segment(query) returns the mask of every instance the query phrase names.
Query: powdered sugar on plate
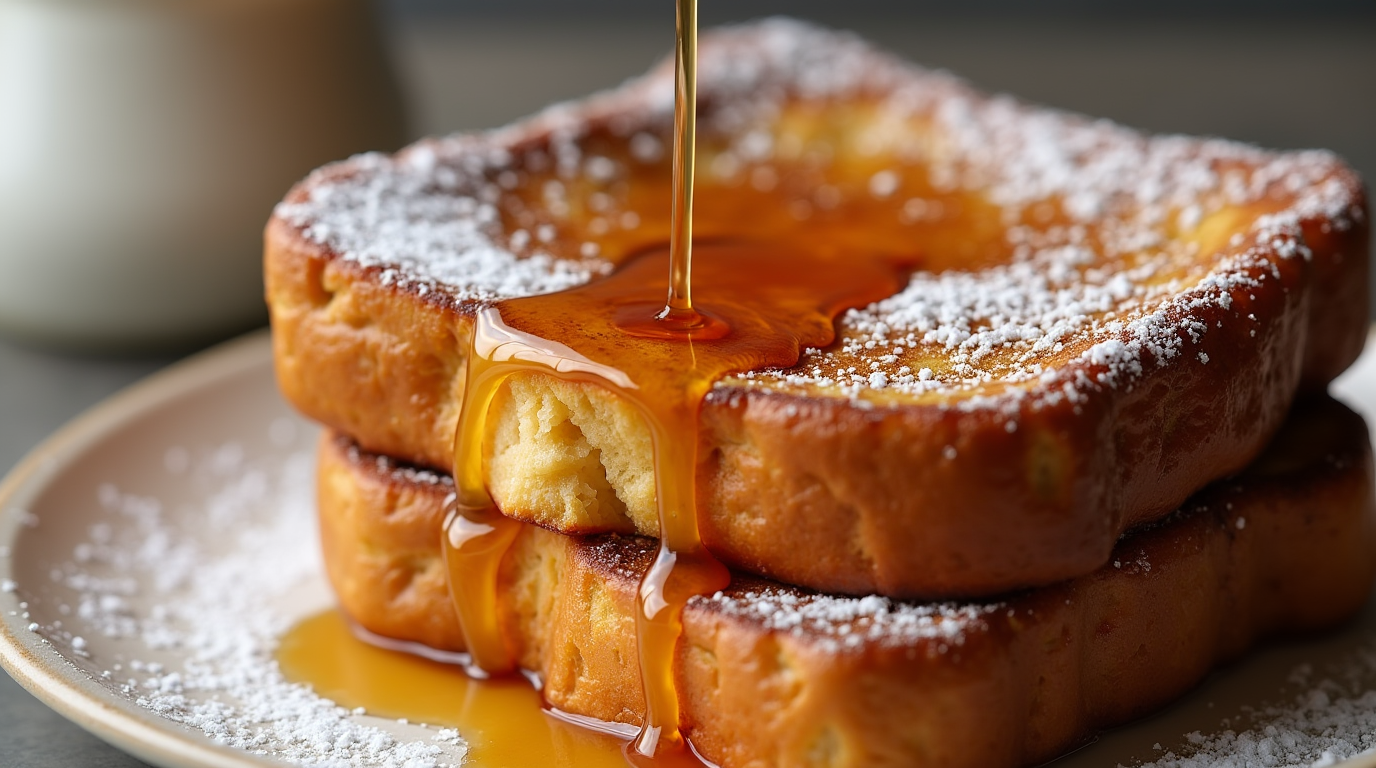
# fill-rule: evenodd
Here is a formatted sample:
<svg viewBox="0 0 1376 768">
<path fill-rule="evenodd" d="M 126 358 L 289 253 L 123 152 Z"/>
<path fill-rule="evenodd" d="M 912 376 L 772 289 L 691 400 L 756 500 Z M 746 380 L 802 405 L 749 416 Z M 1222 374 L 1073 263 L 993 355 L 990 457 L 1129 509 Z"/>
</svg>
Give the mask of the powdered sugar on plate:
<svg viewBox="0 0 1376 768">
<path fill-rule="evenodd" d="M 383 766 L 387 768 L 436 768 L 460 763 L 466 746 L 454 730 L 402 728 L 346 710 L 283 677 L 273 656 L 277 640 L 300 616 L 283 609 L 294 592 L 319 581 L 322 570 L 314 522 L 313 457 L 309 452 L 292 453 L 285 461 L 248 458 L 239 443 L 227 443 L 199 455 L 181 448 L 170 451 L 166 469 L 202 492 L 193 502 L 173 504 L 105 483 L 90 502 L 101 510 L 67 560 L 51 568 L 53 588 L 17 584 L 20 594 L 52 595 L 59 618 L 31 628 L 115 693 L 171 721 L 185 725 L 217 743 L 305 766 Z"/>
<path fill-rule="evenodd" d="M 1185 734 L 1183 745 L 1175 750 L 1163 750 L 1161 757 L 1150 762 L 1134 764 L 1146 768 L 1328 768 L 1355 757 L 1376 755 L 1376 691 L 1370 687 L 1376 676 L 1376 640 L 1369 640 L 1341 662 L 1319 674 L 1311 664 L 1301 664 L 1291 674 L 1289 684 L 1296 691 L 1287 702 L 1248 709 L 1241 714 L 1251 726 L 1237 731 L 1227 728 L 1209 736 L 1198 731 Z"/>
</svg>

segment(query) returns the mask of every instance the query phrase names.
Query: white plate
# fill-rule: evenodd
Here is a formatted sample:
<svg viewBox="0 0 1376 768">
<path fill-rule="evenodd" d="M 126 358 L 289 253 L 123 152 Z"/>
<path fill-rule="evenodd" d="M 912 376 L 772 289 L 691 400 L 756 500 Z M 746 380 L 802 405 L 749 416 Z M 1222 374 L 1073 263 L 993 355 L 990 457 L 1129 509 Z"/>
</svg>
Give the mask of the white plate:
<svg viewBox="0 0 1376 768">
<path fill-rule="evenodd" d="M 205 619 L 236 638 L 265 636 L 330 603 L 313 542 L 309 456 L 317 431 L 284 405 L 273 382 L 268 336 L 258 333 L 183 362 L 94 408 L 42 444 L 0 484 L 0 585 L 14 591 L 0 591 L 0 662 L 20 683 L 54 709 L 96 735 L 154 765 L 238 768 L 278 762 L 216 741 L 196 727 L 154 713 L 137 702 L 148 690 L 122 688 L 124 680 L 168 679 L 165 675 L 127 666 L 136 659 L 179 670 L 194 648 L 161 642 L 160 629 Z M 1348 664 L 1361 652 L 1376 653 L 1376 602 L 1372 600 L 1353 626 L 1318 639 L 1272 646 L 1211 677 L 1202 687 L 1163 713 L 1114 732 L 1058 763 L 1056 767 L 1134 765 L 1187 746 L 1186 733 L 1217 734 L 1246 707 L 1286 703 L 1297 691 L 1292 673 L 1303 664 L 1311 665 L 1316 679 Z M 222 598 L 182 616 L 158 613 L 189 595 L 207 593 L 187 574 L 213 572 L 243 548 L 263 546 L 264 535 L 275 539 L 271 568 L 244 575 Z M 1376 344 L 1373 340 L 1361 362 L 1335 385 L 1335 392 L 1376 425 Z M 342 716 L 340 728 L 379 729 L 435 753 L 434 732 L 362 716 Z M 236 688 L 220 691 L 188 690 L 184 707 L 172 713 L 185 722 L 193 706 L 217 695 L 232 705 Z M 251 606 L 260 590 L 268 594 L 246 629 L 224 623 Z M 1342 763 L 1342 768 L 1376 768 L 1376 754 Z M 87 611 L 81 601 L 114 595 L 116 602 Z M 147 562 L 115 562 L 142 547 Z M 273 696 L 285 689 L 269 678 L 259 691 Z M 112 574 L 127 577 L 128 583 L 91 583 Z M 182 582 L 160 583 L 161 573 L 188 576 Z M 224 617 L 211 615 L 223 603 Z M 1376 690 L 1376 678 L 1362 682 Z"/>
</svg>

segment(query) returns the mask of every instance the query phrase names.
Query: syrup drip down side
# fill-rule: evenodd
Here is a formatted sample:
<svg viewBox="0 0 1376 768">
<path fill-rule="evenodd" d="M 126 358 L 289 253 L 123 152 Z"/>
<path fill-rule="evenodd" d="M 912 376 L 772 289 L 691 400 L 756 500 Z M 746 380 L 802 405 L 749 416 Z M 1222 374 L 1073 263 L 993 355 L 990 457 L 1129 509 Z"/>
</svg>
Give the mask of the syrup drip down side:
<svg viewBox="0 0 1376 768">
<path fill-rule="evenodd" d="M 696 59 L 696 0 L 679 0 L 677 22 L 672 223 L 668 253 L 656 248 L 633 258 L 611 277 L 558 293 L 503 301 L 478 312 L 455 446 L 456 497 L 446 521 L 444 541 L 453 598 L 477 675 L 510 674 L 516 665 L 502 638 L 495 606 L 498 566 L 521 526 L 497 510 L 484 483 L 483 450 L 488 410 L 502 383 L 514 375 L 534 373 L 606 387 L 637 408 L 651 429 L 660 545 L 656 560 L 640 585 L 636 621 L 637 645 L 646 706 L 642 730 L 626 753 L 631 761 L 694 761 L 679 728 L 679 704 L 672 663 L 682 628 L 681 613 L 689 598 L 718 591 L 730 584 L 729 572 L 702 544 L 695 495 L 699 409 L 714 382 L 734 372 L 795 366 L 804 348 L 824 346 L 834 340 L 834 320 L 840 312 L 885 298 L 900 289 L 906 266 L 893 257 L 857 258 L 843 250 L 812 249 L 745 242 L 697 243 L 702 262 L 697 278 L 703 303 L 693 303 L 691 279 Z M 668 299 L 661 304 L 664 255 L 670 264 Z"/>
<path fill-rule="evenodd" d="M 805 348 L 831 342 L 834 316 L 844 309 L 874 301 L 898 289 L 904 265 L 886 259 L 858 260 L 822 250 L 808 251 L 740 243 L 698 244 L 699 310 L 721 324 L 676 336 L 647 336 L 626 331 L 624 324 L 651 317 L 661 306 L 663 251 L 648 252 L 610 277 L 570 291 L 502 302 L 478 314 L 456 453 L 456 511 L 449 519 L 445 538 L 453 595 L 476 665 L 488 673 L 512 672 L 513 664 L 497 628 L 491 600 L 497 564 L 520 523 L 504 518 L 486 494 L 482 462 L 487 407 L 504 378 L 532 373 L 594 383 L 610 389 L 639 409 L 652 430 L 662 549 L 641 590 L 642 618 L 638 631 L 648 704 L 647 728 L 658 728 L 660 743 L 677 743 L 677 704 L 669 663 L 678 634 L 678 614 L 687 598 L 725 587 L 727 572 L 702 546 L 696 515 L 695 484 L 698 407 L 712 383 L 729 372 L 790 365 Z"/>
</svg>

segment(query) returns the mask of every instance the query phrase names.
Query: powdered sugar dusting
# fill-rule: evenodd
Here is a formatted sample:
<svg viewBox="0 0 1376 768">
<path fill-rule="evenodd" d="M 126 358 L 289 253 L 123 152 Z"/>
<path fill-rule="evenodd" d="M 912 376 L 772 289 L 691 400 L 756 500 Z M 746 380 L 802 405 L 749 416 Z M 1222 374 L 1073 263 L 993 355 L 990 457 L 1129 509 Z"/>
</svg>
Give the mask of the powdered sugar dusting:
<svg viewBox="0 0 1376 768">
<path fill-rule="evenodd" d="M 801 221 L 863 198 L 894 209 L 889 227 L 921 248 L 925 229 L 972 199 L 995 207 L 1003 229 L 1002 255 L 978 269 L 919 270 L 899 294 L 840 318 L 838 346 L 806 352 L 797 367 L 734 379 L 729 384 L 783 391 L 837 390 L 857 399 L 886 393 L 964 392 L 966 407 L 1007 406 L 1035 387 L 1041 402 L 1078 401 L 1097 389 L 1124 387 L 1164 364 L 1207 364 L 1196 346 L 1213 328 L 1200 317 L 1224 313 L 1230 322 L 1259 326 L 1271 318 L 1240 309 L 1237 299 L 1280 279 L 1278 263 L 1310 257 L 1301 228 L 1308 221 L 1339 231 L 1365 220 L 1357 178 L 1328 152 L 1272 153 L 1228 141 L 1147 135 L 1121 126 L 979 93 L 947 74 L 930 72 L 877 51 L 857 37 L 779 18 L 704 35 L 700 68 L 701 140 L 714 153 L 699 174 L 704 196 L 714 184 L 753 186 Z M 380 280 L 473 302 L 557 290 L 606 273 L 605 238 L 654 217 L 652 212 L 622 209 L 639 167 L 662 165 L 672 100 L 672 72 L 667 64 L 615 91 L 552 107 L 532 119 L 493 133 L 423 142 L 393 159 L 370 154 L 315 174 L 277 214 L 348 261 L 379 270 Z M 824 137 L 802 148 L 787 146 L 788 111 L 793 104 L 818 102 L 859 105 L 851 137 Z M 625 152 L 609 158 L 589 143 L 595 124 L 624 139 Z M 806 189 L 780 185 L 798 167 L 813 175 Z M 858 180 L 847 163 L 870 164 Z M 915 187 L 931 189 L 930 196 L 904 197 Z"/>
<path fill-rule="evenodd" d="M 56 608 L 69 619 L 31 628 L 97 673 L 108 689 L 165 718 L 197 731 L 217 743 L 306 766 L 384 766 L 388 768 L 438 768 L 460 762 L 465 745 L 453 730 L 406 735 L 382 729 L 283 677 L 273 657 L 277 639 L 293 621 L 274 607 L 277 600 L 318 577 L 321 567 L 314 528 L 313 459 L 309 452 L 294 453 L 284 462 L 248 461 L 240 445 L 230 442 L 197 458 L 175 463 L 167 471 L 185 475 L 206 493 L 190 508 L 175 508 L 157 498 L 130 493 L 110 484 L 101 487 L 96 500 L 104 520 L 93 524 L 68 561 L 53 569 L 50 577 L 76 597 Z"/>
<path fill-rule="evenodd" d="M 760 588 L 731 589 L 699 600 L 718 612 L 760 623 L 769 630 L 789 633 L 834 653 L 874 645 L 910 646 L 921 641 L 936 641 L 938 651 L 963 644 L 967 633 L 986 629 L 985 617 L 1004 608 L 1003 604 L 953 603 L 901 603 L 880 596 L 850 597 L 808 593 L 786 587 L 769 586 Z"/>
<path fill-rule="evenodd" d="M 968 633 L 987 631 L 986 616 L 1007 609 L 1003 603 L 921 603 L 896 601 L 877 595 L 859 597 L 824 594 L 736 575 L 730 588 L 711 595 L 691 598 L 686 606 L 689 611 L 704 610 L 759 624 L 770 631 L 786 632 L 831 654 L 868 647 L 910 647 L 929 640 L 938 653 L 963 644 Z M 657 548 L 655 541 L 643 537 L 612 534 L 586 538 L 577 550 L 593 572 L 620 577 L 628 585 L 638 584 L 654 559 Z"/>
<path fill-rule="evenodd" d="M 1221 260 L 1219 267 L 1195 282 L 1173 272 L 1179 260 L 1166 252 L 1109 268 L 1074 266 L 1091 257 L 1080 247 L 1066 245 L 979 272 L 917 273 L 903 292 L 863 309 L 849 311 L 840 322 L 840 344 L 829 350 L 808 350 L 796 368 L 745 375 L 742 379 L 755 384 L 838 388 L 856 397 L 866 390 L 886 389 L 902 393 L 969 391 L 1004 395 L 1005 402 L 1018 402 L 1025 392 L 1001 387 L 1039 384 L 1038 404 L 1054 404 L 1066 398 L 1076 402 L 1089 391 L 1129 384 L 1149 369 L 1168 365 L 1212 330 L 1196 313 L 1204 307 L 1231 307 L 1235 292 L 1255 291 L 1280 278 L 1266 257 L 1255 249 Z M 1208 356 L 1200 352 L 1193 356 L 1204 365 Z M 972 408 L 990 403 L 971 399 Z"/>
<path fill-rule="evenodd" d="M 878 390 L 909 394 L 941 390 L 1000 395 L 1003 407 L 1023 397 L 1022 387 L 1007 392 L 1005 385 L 1039 381 L 1041 403 L 1081 399 L 1088 390 L 1129 385 L 1149 369 L 1169 364 L 1211 329 L 1199 317 L 1209 310 L 1233 311 L 1236 297 L 1279 279 L 1275 262 L 1309 256 L 1300 225 L 1317 220 L 1341 231 L 1364 219 L 1357 181 L 1330 152 L 1274 153 L 1232 142 L 1172 136 L 1153 137 L 1110 123 L 1025 105 L 1007 97 L 987 98 L 946 77 L 903 65 L 870 50 L 867 55 L 884 63 L 872 72 L 848 66 L 852 90 L 884 90 L 881 113 L 932 135 L 896 147 L 896 161 L 922 166 L 938 190 L 980 194 L 1001 209 L 1009 261 L 976 271 L 916 272 L 903 292 L 840 319 L 838 348 L 808 351 L 796 368 L 743 377 L 736 382 L 778 390 L 838 388 L 854 397 Z M 810 48 L 834 46 L 855 53 L 855 39 L 787 26 Z M 1203 226 L 1238 213 L 1233 240 L 1223 245 L 1197 237 Z M 810 56 L 799 56 L 799 67 L 809 68 Z M 991 401 L 971 398 L 966 404 L 991 405 Z M 913 199 L 925 211 L 933 202 Z M 771 28 L 766 38 L 787 33 Z M 1189 356 L 1206 364 L 1203 353 Z"/>
<path fill-rule="evenodd" d="M 1376 754 L 1376 693 L 1361 682 L 1376 677 L 1376 643 L 1368 642 L 1327 674 L 1317 674 L 1312 665 L 1302 664 L 1291 673 L 1289 684 L 1298 690 L 1288 702 L 1246 710 L 1243 715 L 1252 726 L 1240 731 L 1229 728 L 1208 736 L 1196 731 L 1185 735 L 1185 744 L 1179 751 L 1165 751 L 1159 759 L 1142 764 L 1142 768 L 1238 768 L 1256 766 L 1270 768 L 1328 768 L 1349 759 Z"/>
<path fill-rule="evenodd" d="M 498 188 L 486 181 L 486 174 L 509 163 L 506 153 L 475 140 L 444 145 L 418 144 L 395 159 L 376 154 L 362 155 L 313 175 L 302 197 L 278 204 L 276 215 L 300 228 L 307 238 L 328 248 L 361 267 L 377 269 L 380 283 L 426 292 L 440 291 L 459 301 L 487 300 L 555 291 L 584 282 L 601 266 L 594 262 L 559 259 L 541 250 L 521 257 L 504 244 L 494 200 Z"/>
</svg>

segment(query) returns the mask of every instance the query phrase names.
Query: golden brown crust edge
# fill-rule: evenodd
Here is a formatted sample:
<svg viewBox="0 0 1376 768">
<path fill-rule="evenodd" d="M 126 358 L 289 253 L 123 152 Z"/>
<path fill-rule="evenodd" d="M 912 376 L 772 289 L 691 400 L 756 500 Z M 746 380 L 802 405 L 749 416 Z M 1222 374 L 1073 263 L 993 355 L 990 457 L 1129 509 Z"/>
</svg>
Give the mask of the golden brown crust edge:
<svg viewBox="0 0 1376 768">
<path fill-rule="evenodd" d="M 836 622 L 789 632 L 744 609 L 741 594 L 762 592 L 806 596 L 805 592 L 739 576 L 726 597 L 690 604 L 677 660 L 687 728 L 701 752 L 723 766 L 1016 766 L 1048 759 L 1102 727 L 1128 720 L 1160 706 L 1196 683 L 1213 665 L 1236 656 L 1262 636 L 1326 628 L 1352 614 L 1366 598 L 1376 562 L 1376 516 L 1370 446 L 1361 418 L 1329 399 L 1302 403 L 1269 452 L 1241 477 L 1214 485 L 1191 500 L 1187 512 L 1122 540 L 1113 553 L 1118 563 L 1071 582 L 1028 592 L 958 619 L 961 632 L 917 637 L 868 633 L 863 620 L 851 622 L 862 643 L 837 643 Z M 637 577 L 651 550 L 646 540 L 613 536 L 577 540 L 530 527 L 521 536 L 502 570 L 504 624 L 524 666 L 541 674 L 550 703 L 564 710 L 610 721 L 638 723 L 641 702 L 632 619 Z M 442 501 L 449 488 L 434 476 L 427 483 L 352 449 L 344 438 L 326 436 L 320 447 L 320 506 L 327 567 L 344 608 L 363 627 L 382 635 L 455 651 L 462 647 L 445 584 L 438 545 Z"/>
<path fill-rule="evenodd" d="M 1237 287 L 1233 311 L 1204 308 L 1197 319 L 1211 328 L 1189 351 L 1207 356 L 1154 370 L 1136 386 L 1050 407 L 1024 404 L 1014 413 L 912 405 L 861 411 L 846 401 L 735 388 L 715 390 L 703 406 L 698 487 L 704 538 L 716 554 L 736 568 L 828 591 L 922 597 L 976 596 L 1079 576 L 1102 564 L 1120 532 L 1166 513 L 1207 482 L 1240 469 L 1264 446 L 1299 388 L 1318 389 L 1355 359 L 1365 340 L 1367 229 L 1365 216 L 1344 230 L 1317 219 L 1301 223 L 1314 258 L 1275 261 L 1277 272 L 1261 289 Z M 265 266 L 279 382 L 287 399 L 309 416 L 356 439 L 367 449 L 434 467 L 450 466 L 470 316 L 435 293 L 425 297 L 380 282 L 373 271 L 336 258 L 279 218 L 268 227 Z M 504 509 L 513 517 L 548 524 L 539 510 Z M 1366 202 L 1356 177 L 1346 177 L 1360 210 Z M 1241 306 L 1257 320 L 1236 323 Z"/>
</svg>

